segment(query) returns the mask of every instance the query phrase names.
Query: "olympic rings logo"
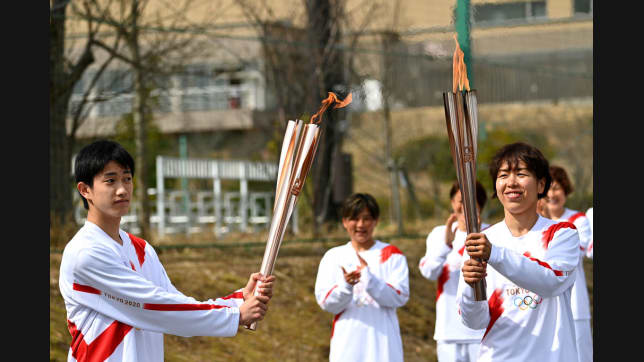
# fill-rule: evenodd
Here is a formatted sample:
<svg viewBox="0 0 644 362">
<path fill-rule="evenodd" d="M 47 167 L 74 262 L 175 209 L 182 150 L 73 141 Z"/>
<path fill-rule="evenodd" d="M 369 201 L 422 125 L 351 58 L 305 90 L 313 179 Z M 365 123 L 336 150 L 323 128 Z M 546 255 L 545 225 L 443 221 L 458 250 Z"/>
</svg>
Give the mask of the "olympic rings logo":
<svg viewBox="0 0 644 362">
<path fill-rule="evenodd" d="M 523 298 L 518 296 L 514 298 L 513 302 L 515 306 L 519 308 L 521 310 L 527 310 L 528 308 L 533 309 L 533 310 L 537 308 L 539 304 L 541 304 L 543 300 L 540 296 L 538 301 L 537 298 L 536 298 L 529 295 L 524 297 Z"/>
</svg>

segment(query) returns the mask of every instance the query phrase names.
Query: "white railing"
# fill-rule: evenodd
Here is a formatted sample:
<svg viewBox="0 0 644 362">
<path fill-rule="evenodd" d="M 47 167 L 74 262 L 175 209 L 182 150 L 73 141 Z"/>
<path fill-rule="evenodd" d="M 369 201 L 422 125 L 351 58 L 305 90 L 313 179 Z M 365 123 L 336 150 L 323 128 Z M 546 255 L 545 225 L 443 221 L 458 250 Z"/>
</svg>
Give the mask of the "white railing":
<svg viewBox="0 0 644 362">
<path fill-rule="evenodd" d="M 246 232 L 269 228 L 274 201 L 274 192 L 258 191 L 249 190 L 248 181 L 276 183 L 277 164 L 262 162 L 214 160 L 202 159 L 184 159 L 161 156 L 157 156 L 157 188 L 149 188 L 147 192 L 151 210 L 150 223 L 152 228 L 156 230 L 159 236 L 184 232 L 188 234 L 210 229 L 218 236 L 234 230 Z M 212 180 L 212 190 L 188 191 L 172 189 L 166 191 L 164 181 L 169 178 L 204 179 Z M 121 218 L 121 228 L 134 233 L 139 232 L 137 213 L 140 203 L 133 200 L 128 214 Z M 86 217 L 86 212 L 77 193 L 74 193 L 76 200 L 75 216 L 77 223 L 82 224 Z M 221 180 L 239 180 L 239 190 L 222 190 Z M 296 207 L 293 213 L 291 224 L 294 233 L 298 232 Z"/>
</svg>

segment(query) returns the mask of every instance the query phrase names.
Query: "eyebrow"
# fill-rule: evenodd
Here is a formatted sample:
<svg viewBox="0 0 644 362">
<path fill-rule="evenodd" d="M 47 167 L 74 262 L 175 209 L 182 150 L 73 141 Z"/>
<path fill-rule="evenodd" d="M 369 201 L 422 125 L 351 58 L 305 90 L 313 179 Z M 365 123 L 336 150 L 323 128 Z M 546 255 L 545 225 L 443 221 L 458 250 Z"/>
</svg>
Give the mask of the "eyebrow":
<svg viewBox="0 0 644 362">
<path fill-rule="evenodd" d="M 119 174 L 115 171 L 111 171 L 113 172 L 108 172 L 103 174 L 103 177 L 117 176 Z M 128 169 L 127 169 L 122 172 L 124 173 L 131 174 L 131 171 Z"/>
</svg>

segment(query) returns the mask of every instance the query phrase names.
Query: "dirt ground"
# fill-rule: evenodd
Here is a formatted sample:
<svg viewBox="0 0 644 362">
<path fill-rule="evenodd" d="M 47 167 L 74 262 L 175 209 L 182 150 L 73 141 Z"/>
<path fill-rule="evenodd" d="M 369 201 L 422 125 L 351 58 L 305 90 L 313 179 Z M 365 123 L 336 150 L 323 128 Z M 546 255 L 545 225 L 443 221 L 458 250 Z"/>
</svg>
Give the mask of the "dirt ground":
<svg viewBox="0 0 644 362">
<path fill-rule="evenodd" d="M 326 250 L 344 242 L 291 242 L 285 241 L 281 247 L 275 268 L 275 274 L 278 279 L 267 317 L 259 323 L 256 331 L 250 331 L 240 328 L 238 334 L 233 338 L 195 337 L 188 338 L 165 335 L 165 361 L 328 361 L 330 331 L 333 316 L 319 308 L 314 298 L 314 285 L 319 262 Z M 251 273 L 259 270 L 265 246 L 255 246 L 220 249 L 214 248 L 191 248 L 158 250 L 160 259 L 174 285 L 185 294 L 203 300 L 225 295 L 243 286 Z M 432 337 L 434 328 L 436 283 L 423 278 L 418 269 L 418 262 L 425 252 L 425 239 L 416 237 L 407 239 L 387 240 L 401 249 L 408 260 L 410 276 L 410 298 L 408 303 L 398 310 L 405 360 L 410 361 L 436 361 L 435 342 Z M 65 361 L 71 338 L 66 326 L 66 315 L 63 301 L 58 288 L 58 277 L 61 254 L 53 252 L 50 256 L 50 361 Z M 584 266 L 592 305 L 592 260 L 585 260 Z"/>
</svg>

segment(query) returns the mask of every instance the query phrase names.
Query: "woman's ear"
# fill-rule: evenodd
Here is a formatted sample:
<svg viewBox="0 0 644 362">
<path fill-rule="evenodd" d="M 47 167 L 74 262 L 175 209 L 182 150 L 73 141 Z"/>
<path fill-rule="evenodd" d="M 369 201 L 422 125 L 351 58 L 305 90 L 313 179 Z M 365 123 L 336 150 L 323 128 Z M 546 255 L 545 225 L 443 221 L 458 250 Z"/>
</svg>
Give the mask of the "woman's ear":
<svg viewBox="0 0 644 362">
<path fill-rule="evenodd" d="M 544 192 L 546 180 L 545 178 L 541 178 L 543 179 L 539 179 L 538 182 L 537 187 L 538 185 L 538 194 L 542 194 Z"/>
</svg>

